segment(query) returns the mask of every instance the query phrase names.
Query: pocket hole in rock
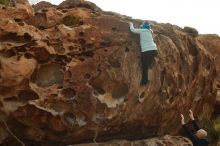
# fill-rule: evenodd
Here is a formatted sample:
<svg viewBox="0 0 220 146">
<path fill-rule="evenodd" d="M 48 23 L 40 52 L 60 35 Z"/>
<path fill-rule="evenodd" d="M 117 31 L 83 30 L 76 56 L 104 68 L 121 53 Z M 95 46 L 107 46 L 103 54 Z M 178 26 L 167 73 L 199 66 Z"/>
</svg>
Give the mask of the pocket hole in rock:
<svg viewBox="0 0 220 146">
<path fill-rule="evenodd" d="M 128 102 L 128 98 L 126 98 L 125 97 L 124 102 Z"/>
<path fill-rule="evenodd" d="M 49 96 L 54 97 L 58 97 L 58 94 L 52 94 Z"/>
<path fill-rule="evenodd" d="M 19 99 L 15 96 L 10 96 L 12 97 L 8 97 L 4 98 L 4 101 L 9 101 L 7 102 L 13 101 L 17 101 Z"/>
<path fill-rule="evenodd" d="M 80 20 L 79 25 L 83 25 L 84 23 L 85 22 L 81 21 Z"/>
<path fill-rule="evenodd" d="M 18 22 L 18 25 L 23 26 L 26 24 L 23 22 Z"/>
<path fill-rule="evenodd" d="M 24 33 L 24 40 L 27 42 L 31 41 L 32 38 L 31 35 L 27 34 L 29 33 Z"/>
<path fill-rule="evenodd" d="M 63 117 L 64 121 L 66 124 L 71 126 L 77 124 L 76 117 L 73 113 L 71 113 L 67 112 L 69 113 L 64 113 Z"/>
<path fill-rule="evenodd" d="M 102 81 L 98 79 L 93 79 L 91 80 L 90 81 L 90 85 L 100 94 L 105 94 L 106 92 L 102 87 L 101 83 L 102 85 Z"/>
<path fill-rule="evenodd" d="M 43 9 L 43 10 L 41 11 L 45 13 L 49 11 L 47 9 Z"/>
<path fill-rule="evenodd" d="M 25 53 L 24 57 L 25 55 L 25 58 L 29 59 L 34 58 L 34 55 L 30 53 Z"/>
<path fill-rule="evenodd" d="M 128 86 L 126 84 L 122 83 L 116 83 L 114 86 L 112 93 L 112 97 L 116 99 L 126 96 L 129 90 Z"/>
<path fill-rule="evenodd" d="M 125 52 L 129 52 L 130 51 L 128 47 L 126 45 Z"/>
<path fill-rule="evenodd" d="M 63 89 L 63 86 L 58 86 L 57 89 Z"/>
<path fill-rule="evenodd" d="M 50 57 L 50 55 L 48 51 L 47 52 L 46 48 L 42 47 L 33 47 L 33 49 L 32 47 L 30 51 L 34 52 L 34 55 L 36 59 L 38 62 L 39 63 L 44 63 L 48 61 L 49 61 Z"/>
<path fill-rule="evenodd" d="M 14 50 L 10 49 L 11 50 L 4 51 L 0 51 L 0 56 L 7 58 L 9 58 L 15 56 L 16 54 Z"/>
<path fill-rule="evenodd" d="M 71 52 L 72 51 L 75 49 L 73 46 L 69 46 L 68 48 Z"/>
<path fill-rule="evenodd" d="M 54 84 L 61 84 L 63 81 L 64 77 L 64 73 L 62 71 L 62 66 L 58 64 L 52 63 L 50 64 L 42 65 L 38 70 L 36 74 L 36 83 L 40 86 L 44 86 L 42 87 L 49 86 L 50 86 Z"/>
<path fill-rule="evenodd" d="M 85 36 L 85 33 L 84 32 L 80 32 L 79 35 L 79 36 L 83 37 L 81 36 Z"/>
<path fill-rule="evenodd" d="M 81 57 L 79 57 L 79 60 L 83 62 L 84 60 L 85 62 L 85 59 Z"/>
<path fill-rule="evenodd" d="M 76 93 L 76 91 L 74 89 L 70 88 L 66 88 L 62 90 L 62 94 L 67 98 L 71 98 L 75 97 Z"/>
<path fill-rule="evenodd" d="M 101 94 L 105 94 L 106 93 L 104 89 L 100 86 L 96 86 L 95 88 L 98 93 Z"/>
<path fill-rule="evenodd" d="M 52 45 L 54 48 L 55 52 L 63 54 L 64 52 L 65 54 L 65 49 L 63 48 L 63 44 L 61 43 L 57 43 Z"/>
<path fill-rule="evenodd" d="M 141 99 L 144 98 L 145 94 L 145 92 L 142 92 L 140 96 Z"/>
<path fill-rule="evenodd" d="M 16 22 L 22 22 L 22 19 L 16 18 L 13 20 Z"/>
<path fill-rule="evenodd" d="M 87 73 L 84 75 L 85 80 L 86 79 L 90 79 L 91 77 L 91 75 Z"/>
<path fill-rule="evenodd" d="M 20 47 L 15 47 L 16 52 L 26 52 L 28 50 L 23 46 L 18 46 Z"/>
<path fill-rule="evenodd" d="M 19 92 L 18 96 L 18 100 L 25 101 L 34 100 L 39 99 L 39 97 L 37 93 L 32 90 L 23 90 Z"/>
<path fill-rule="evenodd" d="M 41 25 L 40 26 L 39 24 L 38 29 L 43 30 L 47 28 Z"/>
</svg>

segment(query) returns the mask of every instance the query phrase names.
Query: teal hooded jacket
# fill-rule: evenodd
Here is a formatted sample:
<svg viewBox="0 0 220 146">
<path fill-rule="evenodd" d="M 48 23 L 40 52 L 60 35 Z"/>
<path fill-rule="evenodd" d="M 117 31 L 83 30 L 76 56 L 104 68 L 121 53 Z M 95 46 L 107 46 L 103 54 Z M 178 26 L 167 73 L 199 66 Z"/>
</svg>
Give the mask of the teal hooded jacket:
<svg viewBox="0 0 220 146">
<path fill-rule="evenodd" d="M 133 33 L 137 33 L 140 34 L 140 40 L 141 48 L 141 52 L 144 52 L 153 50 L 157 50 L 157 47 L 153 39 L 153 34 L 151 33 L 153 33 L 151 29 L 138 29 L 134 28 L 133 23 L 129 23 L 130 27 L 130 29 Z"/>
</svg>

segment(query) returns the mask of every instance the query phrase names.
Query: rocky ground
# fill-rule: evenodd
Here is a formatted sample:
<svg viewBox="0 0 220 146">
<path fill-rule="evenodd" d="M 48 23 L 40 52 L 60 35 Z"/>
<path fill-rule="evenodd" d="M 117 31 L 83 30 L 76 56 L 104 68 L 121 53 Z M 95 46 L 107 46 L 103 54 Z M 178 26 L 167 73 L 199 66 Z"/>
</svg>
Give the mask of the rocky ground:
<svg viewBox="0 0 220 146">
<path fill-rule="evenodd" d="M 81 144 L 77 144 L 73 146 L 178 146 L 192 146 L 192 144 L 190 140 L 186 138 L 177 136 L 171 136 L 167 135 L 163 137 L 153 138 L 142 140 L 126 141 L 128 140 L 117 140 L 101 143 L 95 143 Z"/>
<path fill-rule="evenodd" d="M 150 70 L 150 84 L 144 87 L 140 86 L 141 75 L 139 45 L 139 36 L 131 33 L 128 27 L 128 21 L 132 21 L 137 27 L 142 20 L 133 20 L 129 17 L 111 12 L 105 12 L 92 3 L 79 0 L 68 0 L 57 6 L 42 2 L 32 7 L 25 1 L 19 1 L 15 7 L 0 5 L 0 116 L 1 120 L 0 129 L 0 142 L 12 146 L 17 145 L 15 136 L 21 140 L 27 145 L 63 145 L 96 141 L 100 142 L 115 139 L 142 139 L 156 136 L 173 135 L 178 135 L 182 132 L 179 117 L 180 113 L 187 114 L 188 109 L 192 109 L 197 117 L 198 121 L 210 120 L 214 112 L 220 104 L 216 101 L 220 86 L 219 77 L 219 56 L 220 38 L 216 35 L 201 35 L 194 29 L 189 27 L 181 28 L 175 25 L 158 23 L 151 21 L 155 36 L 155 41 L 158 47 L 158 54 Z M 164 145 L 171 146 L 173 142 L 184 144 L 185 139 L 168 136 L 171 142 Z M 153 142 L 161 141 L 161 137 Z M 129 144 L 136 145 L 135 141 Z M 143 145 L 147 143 L 143 140 Z"/>
</svg>

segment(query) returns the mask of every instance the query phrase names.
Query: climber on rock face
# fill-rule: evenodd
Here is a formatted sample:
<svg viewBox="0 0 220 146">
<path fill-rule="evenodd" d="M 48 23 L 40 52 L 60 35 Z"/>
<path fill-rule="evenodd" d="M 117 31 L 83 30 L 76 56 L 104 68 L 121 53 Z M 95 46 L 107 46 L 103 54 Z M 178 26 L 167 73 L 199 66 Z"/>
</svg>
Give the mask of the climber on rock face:
<svg viewBox="0 0 220 146">
<path fill-rule="evenodd" d="M 207 133 L 204 129 L 200 129 L 197 124 L 193 115 L 193 113 L 190 109 L 189 111 L 189 116 L 192 121 L 192 123 L 193 127 L 196 131 L 194 135 L 193 133 L 187 125 L 186 125 L 183 114 L 181 114 L 181 123 L 183 128 L 185 132 L 192 142 L 193 144 L 193 146 L 208 146 L 209 143 L 207 139 Z"/>
<path fill-rule="evenodd" d="M 157 54 L 157 47 L 153 39 L 153 32 L 149 23 L 150 22 L 145 21 L 141 24 L 140 28 L 134 28 L 133 23 L 129 21 L 130 29 L 133 33 L 137 33 L 140 34 L 141 53 L 142 73 L 142 76 L 141 85 L 147 85 L 145 84 L 149 83 L 148 76 L 148 69 L 150 65 L 151 65 L 154 58 Z"/>
</svg>

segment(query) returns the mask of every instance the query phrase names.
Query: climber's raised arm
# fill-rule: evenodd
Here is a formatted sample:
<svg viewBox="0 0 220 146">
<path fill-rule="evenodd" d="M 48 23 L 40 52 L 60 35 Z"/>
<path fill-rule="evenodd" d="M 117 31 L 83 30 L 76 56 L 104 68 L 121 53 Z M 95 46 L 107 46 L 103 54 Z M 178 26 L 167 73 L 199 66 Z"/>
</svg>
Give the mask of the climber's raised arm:
<svg viewBox="0 0 220 146">
<path fill-rule="evenodd" d="M 192 121 L 192 124 L 196 131 L 198 131 L 200 129 L 195 120 L 192 110 L 189 110 L 189 116 Z"/>
<path fill-rule="evenodd" d="M 155 38 L 155 37 L 154 33 L 152 29 L 150 29 L 151 33 L 153 38 Z"/>
<path fill-rule="evenodd" d="M 186 124 L 184 120 L 184 117 L 181 113 L 181 121 L 182 127 L 185 132 L 192 142 L 193 144 L 193 146 L 208 146 L 209 144 L 207 137 L 207 132 L 203 129 L 199 129 L 200 128 L 196 125 L 194 125 L 196 129 L 198 129 L 200 130 L 197 130 L 195 134 L 192 131 Z M 194 115 L 193 117 L 193 113 L 190 109 L 189 114 L 190 119 L 194 121 L 195 122 Z M 193 123 L 195 124 L 197 123 Z"/>
<path fill-rule="evenodd" d="M 130 30 L 134 33 L 140 33 L 144 30 L 143 29 L 139 29 L 135 28 L 134 27 L 132 22 L 129 22 Z"/>
<path fill-rule="evenodd" d="M 183 114 L 181 114 L 181 121 L 182 127 L 185 132 L 189 138 L 190 138 L 193 143 L 198 143 L 199 140 L 192 132 L 187 126 L 185 122 Z"/>
</svg>

